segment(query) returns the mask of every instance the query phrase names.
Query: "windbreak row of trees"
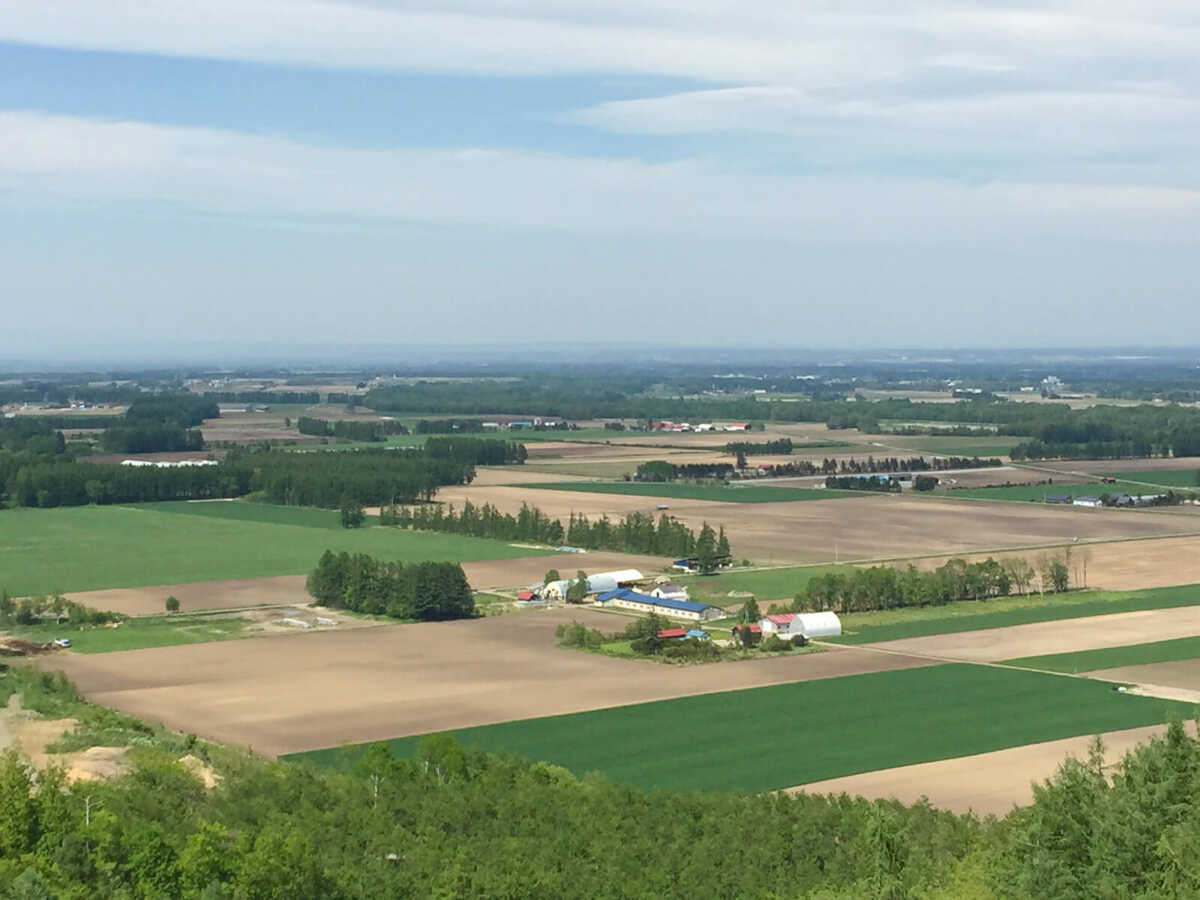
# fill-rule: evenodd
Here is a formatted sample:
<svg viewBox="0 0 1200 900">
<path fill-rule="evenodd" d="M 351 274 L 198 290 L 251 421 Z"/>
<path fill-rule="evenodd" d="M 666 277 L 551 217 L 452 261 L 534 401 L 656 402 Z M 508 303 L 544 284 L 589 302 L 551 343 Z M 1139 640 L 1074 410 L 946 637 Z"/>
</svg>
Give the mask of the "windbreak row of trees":
<svg viewBox="0 0 1200 900">
<path fill-rule="evenodd" d="M 489 504 L 477 506 L 466 500 L 460 513 L 453 505 L 390 506 L 382 508 L 380 524 L 420 530 L 507 540 L 519 540 L 555 545 L 566 544 L 587 549 L 598 549 L 678 557 L 696 556 L 703 543 L 712 543 L 707 552 L 712 556 L 726 558 L 731 554 L 723 526 L 717 534 L 706 523 L 699 534 L 663 513 L 657 521 L 649 514 L 633 512 L 614 523 L 605 516 L 593 521 L 582 515 L 571 514 L 565 526 L 561 520 L 551 518 L 538 508 L 523 504 L 517 516 L 501 512 Z"/>
<path fill-rule="evenodd" d="M 101 446 L 106 452 L 115 453 L 187 452 L 203 450 L 204 445 L 202 434 L 199 429 L 189 429 L 174 425 L 145 425 L 141 426 L 107 428 L 101 439 Z"/>
<path fill-rule="evenodd" d="M 447 562 L 424 562 L 406 565 L 376 559 L 364 554 L 335 553 L 326 551 L 306 580 L 307 592 L 322 605 L 395 618 L 428 621 L 468 618 L 475 614 L 473 593 L 460 564 Z"/>
<path fill-rule="evenodd" d="M 408 434 L 408 429 L 402 423 L 388 420 L 376 421 L 348 420 L 327 420 L 304 416 L 297 419 L 297 430 L 302 434 L 337 438 L 354 441 L 371 442 L 384 441 L 388 435 Z"/>
<path fill-rule="evenodd" d="M 728 463 L 698 463 L 676 464 L 661 460 L 656 460 L 639 464 L 634 475 L 634 480 L 646 482 L 665 482 L 682 479 L 724 479 L 732 476 L 735 470 L 733 465 Z"/>
<path fill-rule="evenodd" d="M 740 441 L 727 443 L 724 449 L 725 454 L 766 455 L 790 455 L 793 451 L 793 443 L 791 439 L 786 437 L 781 439 L 759 442 Z"/>
<path fill-rule="evenodd" d="M 6 481 L 7 494 L 16 506 L 45 508 L 94 504 L 130 503 L 234 497 L 246 493 L 249 481 L 248 473 L 223 466 L 207 466 L 160 468 L 152 466 L 137 467 L 68 462 L 25 464 Z"/>
<path fill-rule="evenodd" d="M 414 434 L 442 434 L 475 433 L 484 431 L 482 419 L 468 419 L 450 418 L 448 419 L 421 419 L 416 422 L 413 430 Z"/>
<path fill-rule="evenodd" d="M 186 428 L 190 428 L 200 425 L 204 419 L 218 418 L 220 413 L 217 402 L 211 398 L 189 393 L 162 394 L 145 397 L 135 400 L 126 412 L 124 418 L 124 425 L 157 425 L 168 424 Z"/>
<path fill-rule="evenodd" d="M 522 464 L 528 459 L 525 444 L 501 439 L 486 439 L 463 437 L 429 437 L 424 446 L 424 451 L 431 459 L 447 459 L 474 465 L 491 465 Z"/>
<path fill-rule="evenodd" d="M 1070 588 L 1070 567 L 1063 559 L 1050 556 L 1035 566 L 1023 558 L 990 559 L 975 564 L 954 558 L 935 570 L 922 571 L 911 565 L 904 569 L 879 566 L 825 574 L 813 578 L 795 598 L 791 607 L 793 611 L 812 611 L 859 612 L 945 604 L 966 600 L 979 600 L 1039 590 L 1048 593 L 1064 592 Z"/>
</svg>

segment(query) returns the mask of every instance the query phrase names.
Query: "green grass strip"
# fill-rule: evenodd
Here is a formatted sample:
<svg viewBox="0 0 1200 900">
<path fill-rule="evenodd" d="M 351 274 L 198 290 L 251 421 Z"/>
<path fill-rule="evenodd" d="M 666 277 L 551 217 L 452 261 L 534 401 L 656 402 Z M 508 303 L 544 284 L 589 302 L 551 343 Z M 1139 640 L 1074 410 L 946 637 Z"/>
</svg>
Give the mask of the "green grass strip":
<svg viewBox="0 0 1200 900">
<path fill-rule="evenodd" d="M 843 616 L 843 635 L 826 640 L 847 644 L 859 644 L 930 635 L 945 634 L 1118 613 L 1200 605 L 1200 584 L 1131 592 L 1086 591 L 1073 594 L 1000 599 L 989 601 L 965 601 L 940 607 L 927 607 Z"/>
<path fill-rule="evenodd" d="M 340 511 L 336 510 L 257 503 L 235 500 L 198 502 L 190 501 L 172 501 L 147 504 L 135 504 L 136 508 L 149 510 L 153 512 L 182 514 L 281 525 L 292 525 L 333 530 L 341 529 Z M 367 517 L 367 525 L 378 522 L 378 517 Z"/>
<path fill-rule="evenodd" d="M 713 485 L 666 482 L 563 482 L 559 483 L 539 483 L 514 485 L 525 489 L 568 491 L 654 497 L 669 499 L 689 499 L 716 502 L 759 503 L 801 501 L 871 496 L 876 492 L 764 486 Z"/>
<path fill-rule="evenodd" d="M 0 512 L 0 586 L 13 596 L 249 578 L 308 573 L 325 550 L 365 553 L 377 558 L 404 562 L 485 560 L 535 556 L 546 552 L 492 540 L 373 527 L 347 529 L 270 521 L 230 519 L 220 514 L 233 503 L 191 504 L 216 510 L 183 515 L 177 510 L 158 510 L 159 503 L 143 506 L 95 506 L 51 509 L 14 509 Z M 284 519 L 328 511 L 301 512 L 285 507 L 262 507 L 244 504 L 252 513 Z"/>
<path fill-rule="evenodd" d="M 1048 671 L 1075 674 L 1105 669 L 1189 660 L 1200 658 L 1200 636 L 1085 651 L 1020 658 L 1008 660 L 1007 664 Z"/>
<path fill-rule="evenodd" d="M 61 637 L 71 639 L 71 651 L 89 654 L 236 639 L 244 636 L 249 621 L 232 617 L 200 616 L 132 618 L 116 627 L 96 626 L 42 625 L 27 627 L 16 627 L 6 630 L 11 636 L 44 643 Z"/>
<path fill-rule="evenodd" d="M 974 754 L 1032 743 L 1155 724 L 1192 715 L 1191 705 L 1116 693 L 1109 684 L 1040 673 L 955 664 L 820 680 L 714 694 L 465 729 L 450 733 L 463 744 L 494 751 L 503 750 L 562 765 L 579 774 L 597 770 L 616 782 L 643 789 L 741 791 L 765 791 L 873 770 Z M 293 755 L 331 768 L 348 768 L 365 745 Z M 392 750 L 403 757 L 415 754 L 419 736 L 389 741 Z"/>
</svg>

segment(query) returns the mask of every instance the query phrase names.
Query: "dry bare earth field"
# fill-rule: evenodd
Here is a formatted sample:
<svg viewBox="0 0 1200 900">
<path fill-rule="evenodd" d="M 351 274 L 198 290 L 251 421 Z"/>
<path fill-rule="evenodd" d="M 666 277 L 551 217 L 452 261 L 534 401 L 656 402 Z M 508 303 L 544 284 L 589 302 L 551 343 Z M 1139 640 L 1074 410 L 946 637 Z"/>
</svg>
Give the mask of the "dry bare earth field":
<svg viewBox="0 0 1200 900">
<path fill-rule="evenodd" d="M 1200 635 L 1200 606 L 1192 606 L 1094 616 L 967 632 L 909 638 L 860 646 L 945 660 L 976 662 L 996 662 L 1012 659 L 1140 644 Z"/>
<path fill-rule="evenodd" d="M 987 753 L 883 770 L 816 782 L 790 789 L 789 793 L 802 791 L 810 794 L 858 795 L 873 799 L 882 798 L 895 799 L 908 804 L 927 798 L 932 805 L 962 813 L 973 810 L 978 815 L 1005 815 L 1016 805 L 1028 805 L 1033 799 L 1032 783 L 1051 777 L 1065 758 L 1086 759 L 1092 737 L 1077 737 L 1034 744 Z M 1165 731 L 1165 725 L 1103 733 L 1106 765 L 1111 765 L 1136 746 Z"/>
<path fill-rule="evenodd" d="M 439 491 L 439 499 L 460 504 L 467 497 L 475 504 L 490 503 L 504 511 L 515 513 L 523 502 L 533 504 L 552 516 L 566 518 L 571 512 L 619 517 L 633 511 L 655 513 L 659 501 L 669 505 L 671 515 L 696 529 L 704 522 L 726 526 L 735 555 L 763 563 L 807 563 L 877 559 L 1046 546 L 1082 541 L 1109 540 L 1200 533 L 1200 522 L 1194 518 L 1153 513 L 1105 515 L 1100 511 L 1046 506 L 1038 504 L 971 502 L 875 495 L 843 499 L 796 502 L 743 504 L 576 492 L 539 491 L 535 489 L 473 484 Z"/>
<path fill-rule="evenodd" d="M 91 701 L 183 731 L 272 755 L 408 735 L 751 687 L 930 665 L 927 660 L 842 647 L 824 653 L 696 667 L 672 667 L 649 661 L 623 660 L 554 647 L 554 626 L 577 619 L 602 628 L 613 628 L 612 617 L 584 609 L 544 611 L 483 620 L 374 627 L 92 655 L 66 654 L 40 661 L 39 666 L 64 671 Z"/>
<path fill-rule="evenodd" d="M 1040 462 L 1032 462 L 1027 464 L 1044 470 L 1095 475 L 1113 472 L 1123 472 L 1194 470 L 1200 469 L 1200 457 L 1173 457 L 1169 458 L 1151 458 L 1112 460 L 1056 460 Z"/>
</svg>

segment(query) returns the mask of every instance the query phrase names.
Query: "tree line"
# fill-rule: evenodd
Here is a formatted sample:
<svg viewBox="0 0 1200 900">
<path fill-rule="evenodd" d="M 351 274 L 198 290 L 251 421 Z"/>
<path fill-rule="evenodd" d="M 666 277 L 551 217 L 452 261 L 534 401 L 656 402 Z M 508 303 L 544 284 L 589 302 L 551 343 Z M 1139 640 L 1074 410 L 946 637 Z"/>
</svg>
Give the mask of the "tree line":
<svg viewBox="0 0 1200 900">
<path fill-rule="evenodd" d="M 901 487 L 898 481 L 893 478 L 860 476 L 828 476 L 824 483 L 826 488 L 839 490 L 893 493 L 901 493 Z"/>
<path fill-rule="evenodd" d="M 931 571 L 922 571 L 911 565 L 902 570 L 884 566 L 854 569 L 847 572 L 834 572 L 814 577 L 791 603 L 791 611 L 813 611 L 856 612 L 936 605 L 968 600 L 980 600 L 1040 590 L 1044 593 L 1062 593 L 1070 588 L 1071 573 L 1068 561 L 1057 557 L 1047 557 L 1036 567 L 1024 559 L 1015 557 L 997 561 L 991 558 L 974 564 L 956 558 Z"/>
<path fill-rule="evenodd" d="M 423 450 L 431 459 L 446 459 L 469 463 L 473 465 L 492 465 L 523 464 L 527 458 L 527 450 L 523 443 L 502 439 L 439 436 L 427 438 Z"/>
<path fill-rule="evenodd" d="M 206 419 L 218 418 L 220 414 L 216 400 L 195 394 L 182 393 L 178 394 L 159 394 L 135 400 L 124 414 L 124 425 L 157 425 L 170 424 L 185 428 L 191 428 L 199 425 Z"/>
<path fill-rule="evenodd" d="M 679 558 L 695 556 L 705 530 L 712 534 L 712 555 L 729 557 L 730 549 L 723 527 L 716 533 L 705 523 L 699 534 L 664 513 L 656 520 L 647 513 L 631 512 L 615 523 L 603 516 L 594 521 L 581 514 L 571 514 L 566 524 L 548 516 L 538 508 L 523 503 L 517 515 L 503 513 L 488 503 L 479 507 L 465 500 L 461 512 L 452 505 L 387 506 L 382 508 L 380 524 L 417 530 L 466 535 L 510 541 L 517 540 L 554 545 L 567 544 L 575 547 L 638 553 Z"/>
<path fill-rule="evenodd" d="M 727 443 L 724 448 L 724 453 L 732 455 L 740 454 L 747 455 L 790 455 L 793 451 L 793 441 L 787 437 L 779 439 L 761 442 L 740 441 Z"/>
<path fill-rule="evenodd" d="M 200 395 L 207 399 L 220 402 L 265 405 L 292 404 L 318 405 L 321 401 L 319 391 L 240 391 L 236 392 L 222 391 L 207 391 Z"/>
<path fill-rule="evenodd" d="M 201 431 L 197 429 L 188 429 L 174 424 L 106 428 L 101 438 L 101 446 L 106 452 L 117 453 L 189 452 L 203 450 L 204 443 Z"/>
<path fill-rule="evenodd" d="M 475 433 L 484 431 L 482 419 L 474 419 L 447 418 L 449 419 L 421 419 L 416 422 L 412 431 L 416 434 L 442 434 Z"/>
<path fill-rule="evenodd" d="M 448 562 L 423 562 L 405 565 L 399 562 L 382 561 L 365 554 L 335 553 L 326 550 L 306 580 L 307 592 L 322 605 L 405 620 L 433 621 L 467 618 L 475 615 L 474 596 L 460 564 Z"/>
<path fill-rule="evenodd" d="M 302 416 L 297 419 L 297 429 L 302 434 L 336 438 L 353 441 L 370 442 L 380 442 L 386 440 L 387 435 L 402 435 L 410 433 L 402 423 L 391 420 L 368 421 L 356 420 L 328 420 L 312 417 Z"/>
</svg>

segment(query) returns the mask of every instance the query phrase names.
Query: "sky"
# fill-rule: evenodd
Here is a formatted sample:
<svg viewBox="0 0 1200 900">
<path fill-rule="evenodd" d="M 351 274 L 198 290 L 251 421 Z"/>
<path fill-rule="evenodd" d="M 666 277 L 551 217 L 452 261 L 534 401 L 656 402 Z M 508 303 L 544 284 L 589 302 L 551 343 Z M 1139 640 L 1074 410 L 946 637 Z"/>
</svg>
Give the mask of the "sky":
<svg viewBox="0 0 1200 900">
<path fill-rule="evenodd" d="M 1182 0 L 1007 2 L 640 0 L 204 0 L 0 0 L 0 290 L 8 353 L 32 357 L 130 355 L 171 346 L 322 343 L 567 346 L 570 342 L 785 347 L 1200 345 L 1200 5 Z"/>
</svg>

